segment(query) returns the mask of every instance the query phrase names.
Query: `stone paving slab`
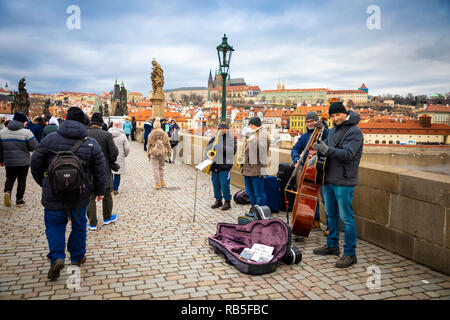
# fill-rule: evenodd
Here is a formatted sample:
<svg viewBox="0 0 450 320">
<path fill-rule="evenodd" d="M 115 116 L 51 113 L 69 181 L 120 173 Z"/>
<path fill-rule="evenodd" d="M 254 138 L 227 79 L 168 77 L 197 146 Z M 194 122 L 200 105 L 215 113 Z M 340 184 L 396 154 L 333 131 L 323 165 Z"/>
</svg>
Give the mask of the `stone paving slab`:
<svg viewBox="0 0 450 320">
<path fill-rule="evenodd" d="M 358 263 L 345 271 L 334 267 L 336 257 L 316 256 L 311 253 L 313 249 L 324 244 L 326 239 L 321 231 L 313 231 L 308 238 L 294 244 L 302 250 L 303 258 L 300 264 L 292 266 L 281 264 L 274 273 L 257 276 L 246 275 L 229 265 L 208 245 L 207 237 L 215 234 L 217 222 L 236 223 L 238 217 L 250 208 L 232 203 L 232 210 L 225 212 L 209 209 L 214 199 L 209 175 L 198 172 L 196 213 L 193 221 L 196 173 L 192 167 L 182 164 L 166 164 L 166 181 L 168 189 L 155 191 L 151 167 L 144 153 L 142 144 L 133 141 L 127 163 L 127 172 L 122 178 L 119 195 L 114 196 L 114 213 L 118 215 L 117 223 L 103 226 L 100 213 L 98 231 L 88 231 L 87 244 L 87 263 L 79 269 L 72 266 L 67 252 L 66 267 L 62 270 L 60 278 L 54 282 L 46 281 L 49 263 L 46 257 L 48 249 L 43 218 L 43 208 L 40 203 L 41 190 L 29 173 L 25 197 L 26 205 L 21 208 L 14 207 L 6 208 L 0 202 L 0 299 L 34 299 L 43 300 L 66 299 L 197 299 L 228 299 L 232 300 L 247 299 L 313 300 L 326 299 L 417 299 L 450 299 L 450 277 L 362 240 L 358 240 L 357 253 Z M 371 290 L 376 283 L 373 272 L 368 272 L 369 267 L 378 269 L 380 273 L 380 284 Z M 0 186 L 4 185 L 5 169 L 0 167 Z M 285 220 L 285 212 L 274 216 Z M 80 277 L 79 285 L 74 280 L 78 273 Z M 70 231 L 69 225 L 66 234 L 67 239 Z M 232 187 L 233 194 L 238 189 Z M 101 212 L 100 203 L 97 212 Z"/>
</svg>

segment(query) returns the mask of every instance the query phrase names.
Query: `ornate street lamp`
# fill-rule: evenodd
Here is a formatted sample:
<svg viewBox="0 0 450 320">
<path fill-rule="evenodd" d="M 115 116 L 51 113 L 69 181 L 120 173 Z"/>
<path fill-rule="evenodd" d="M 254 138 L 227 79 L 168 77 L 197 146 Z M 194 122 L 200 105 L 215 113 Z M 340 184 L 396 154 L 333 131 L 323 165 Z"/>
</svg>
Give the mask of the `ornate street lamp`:
<svg viewBox="0 0 450 320">
<path fill-rule="evenodd" d="M 222 78 L 222 109 L 221 122 L 226 122 L 226 79 L 228 74 L 232 52 L 234 51 L 233 47 L 228 44 L 226 35 L 223 36 L 222 42 L 217 48 L 218 55 L 219 61 L 219 65 Z"/>
</svg>

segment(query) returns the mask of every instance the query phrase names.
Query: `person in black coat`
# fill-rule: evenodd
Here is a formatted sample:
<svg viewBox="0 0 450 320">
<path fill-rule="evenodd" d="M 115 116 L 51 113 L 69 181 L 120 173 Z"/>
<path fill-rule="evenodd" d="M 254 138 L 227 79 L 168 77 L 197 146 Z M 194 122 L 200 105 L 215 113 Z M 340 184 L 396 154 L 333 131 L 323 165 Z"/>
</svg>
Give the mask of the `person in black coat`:
<svg viewBox="0 0 450 320">
<path fill-rule="evenodd" d="M 101 130 L 104 123 L 102 116 L 98 113 L 93 113 L 91 120 L 91 124 L 88 130 L 88 136 L 96 140 L 100 145 L 104 154 L 106 169 L 106 181 L 105 194 L 103 200 L 103 224 L 108 224 L 113 222 L 117 219 L 117 215 L 112 214 L 113 205 L 112 190 L 112 178 L 111 165 L 116 162 L 119 152 L 114 142 L 112 135 L 107 131 Z M 97 221 L 95 195 L 91 194 L 89 205 L 87 211 L 87 215 L 89 219 L 89 223 L 88 228 L 91 230 L 97 230 Z"/>
<path fill-rule="evenodd" d="M 352 111 L 347 111 L 342 102 L 335 102 L 330 105 L 328 112 L 333 123 L 333 127 L 330 131 L 326 140 L 317 142 L 313 144 L 313 148 L 318 151 L 327 156 L 327 166 L 326 170 L 324 190 L 326 210 L 328 215 L 328 224 L 329 232 L 326 245 L 313 250 L 313 253 L 319 255 L 340 255 L 339 244 L 340 219 L 344 224 L 344 232 L 345 236 L 344 245 L 344 252 L 340 259 L 337 261 L 335 266 L 339 268 L 345 268 L 349 267 L 357 262 L 356 254 L 357 236 L 356 226 L 352 204 L 354 188 L 357 184 L 358 170 L 363 148 L 363 135 L 360 129 L 357 125 L 360 120 L 360 116 L 356 113 Z"/>
<path fill-rule="evenodd" d="M 136 131 L 137 125 L 137 123 L 135 117 L 136 116 L 132 116 L 132 122 L 131 120 L 132 128 L 131 135 L 132 141 L 136 141 L 135 138 Z"/>
<path fill-rule="evenodd" d="M 229 210 L 231 206 L 230 202 L 232 197 L 230 191 L 230 171 L 233 165 L 234 159 L 234 155 L 237 150 L 237 139 L 232 134 L 228 132 L 228 125 L 224 123 L 220 123 L 218 127 L 220 131 L 219 137 L 217 142 L 215 141 L 216 136 L 211 139 L 208 144 L 205 151 L 207 153 L 208 151 L 213 149 L 217 154 L 214 158 L 214 162 L 211 167 L 211 176 L 214 192 L 214 196 L 216 200 L 212 206 L 213 209 L 221 207 L 221 210 Z M 222 199 L 226 200 L 222 205 Z"/>
<path fill-rule="evenodd" d="M 65 254 L 65 230 L 69 218 L 65 206 L 69 209 L 72 222 L 72 230 L 67 244 L 67 248 L 70 254 L 72 263 L 80 266 L 86 261 L 86 212 L 91 192 L 100 200 L 104 197 L 106 179 L 105 172 L 105 159 L 101 148 L 97 141 L 88 137 L 75 154 L 82 160 L 85 177 L 85 189 L 83 193 L 70 195 L 53 194 L 47 173 L 48 168 L 54 156 L 38 151 L 34 152 L 31 158 L 31 172 L 34 179 L 42 189 L 42 198 L 41 202 L 44 207 L 44 217 L 46 229 L 46 234 L 49 246 L 49 252 L 47 256 L 50 260 L 51 266 L 47 276 L 51 280 L 57 280 L 64 266 Z M 86 126 L 88 119 L 80 108 L 73 107 L 68 110 L 67 120 L 63 122 L 55 133 L 49 135 L 42 139 L 39 148 L 47 148 L 56 151 L 66 151 L 71 149 L 79 140 L 87 137 L 87 131 Z"/>
</svg>

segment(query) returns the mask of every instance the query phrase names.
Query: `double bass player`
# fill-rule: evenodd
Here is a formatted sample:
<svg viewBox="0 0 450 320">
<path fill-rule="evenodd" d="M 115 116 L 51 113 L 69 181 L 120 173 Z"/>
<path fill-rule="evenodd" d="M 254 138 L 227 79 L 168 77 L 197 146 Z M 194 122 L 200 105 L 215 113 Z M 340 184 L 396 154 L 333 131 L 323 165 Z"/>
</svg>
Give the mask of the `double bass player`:
<svg viewBox="0 0 450 320">
<path fill-rule="evenodd" d="M 312 251 L 317 255 L 340 255 L 339 243 L 340 219 L 344 224 L 344 253 L 338 260 L 335 266 L 339 268 L 345 268 L 349 267 L 357 262 L 356 253 L 357 237 L 356 228 L 352 204 L 354 188 L 357 184 L 358 168 L 362 154 L 363 144 L 363 136 L 361 131 L 357 125 L 360 120 L 360 116 L 356 113 L 352 111 L 347 111 L 341 101 L 331 103 L 328 113 L 333 123 L 333 127 L 330 131 L 326 140 L 317 142 L 313 144 L 313 148 L 322 154 L 326 155 L 328 164 L 326 168 L 324 191 L 326 211 L 328 216 L 328 224 L 329 234 L 325 245 Z"/>
<path fill-rule="evenodd" d="M 308 156 L 308 151 L 306 151 L 301 160 L 300 157 L 304 149 L 306 148 L 311 135 L 313 133 L 315 126 L 319 120 L 317 113 L 313 111 L 309 111 L 306 115 L 306 119 L 305 120 L 307 129 L 306 132 L 301 135 L 297 142 L 294 146 L 291 152 L 291 156 L 294 164 L 296 166 L 298 165 L 303 166 Z M 313 227 L 314 229 L 320 228 L 320 221 L 319 204 L 319 200 L 317 203 L 314 220 Z M 328 135 L 329 130 L 325 122 L 324 126 L 326 126 L 322 136 L 322 140 L 325 140 Z M 323 188 L 321 188 L 320 193 L 323 200 Z"/>
</svg>

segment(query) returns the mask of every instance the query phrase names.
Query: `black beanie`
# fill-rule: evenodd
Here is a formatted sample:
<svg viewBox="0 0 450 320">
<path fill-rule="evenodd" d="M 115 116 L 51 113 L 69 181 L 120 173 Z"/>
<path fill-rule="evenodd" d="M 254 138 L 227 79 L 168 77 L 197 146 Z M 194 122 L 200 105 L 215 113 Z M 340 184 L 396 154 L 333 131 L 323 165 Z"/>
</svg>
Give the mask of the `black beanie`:
<svg viewBox="0 0 450 320">
<path fill-rule="evenodd" d="M 13 120 L 23 123 L 26 122 L 28 122 L 28 119 L 26 115 L 20 112 L 16 112 L 14 115 Z"/>
<path fill-rule="evenodd" d="M 92 117 L 91 118 L 91 124 L 93 124 L 97 125 L 102 126 L 104 122 L 102 117 L 100 113 L 93 113 Z"/>
<path fill-rule="evenodd" d="M 258 117 L 254 117 L 250 119 L 249 124 L 252 124 L 258 127 L 261 127 L 262 123 L 260 119 Z"/>
<path fill-rule="evenodd" d="M 83 124 L 87 124 L 86 123 L 87 118 L 82 110 L 78 107 L 72 107 L 68 109 L 66 120 L 72 120 L 77 121 Z"/>
<path fill-rule="evenodd" d="M 342 102 L 338 101 L 336 102 L 335 102 L 330 105 L 328 113 L 330 117 L 332 114 L 339 113 L 348 113 L 345 107 Z"/>
<path fill-rule="evenodd" d="M 219 123 L 218 128 L 219 129 L 229 129 L 228 125 L 225 123 Z"/>
</svg>

